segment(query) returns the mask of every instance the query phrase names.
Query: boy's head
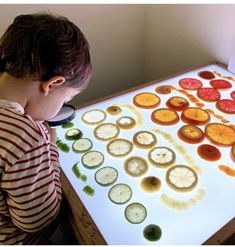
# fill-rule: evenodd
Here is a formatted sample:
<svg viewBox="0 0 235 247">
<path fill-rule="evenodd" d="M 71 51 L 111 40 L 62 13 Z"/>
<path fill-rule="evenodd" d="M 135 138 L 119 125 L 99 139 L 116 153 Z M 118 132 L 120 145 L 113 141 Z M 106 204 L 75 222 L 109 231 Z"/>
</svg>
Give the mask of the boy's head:
<svg viewBox="0 0 235 247">
<path fill-rule="evenodd" d="M 13 22 L 8 28 L 0 40 L 0 73 L 5 72 L 12 76 L 19 79 L 29 78 L 33 81 L 39 81 L 41 85 L 40 89 L 46 96 L 51 93 L 50 89 L 60 89 L 60 92 L 69 88 L 71 97 L 74 96 L 71 92 L 81 92 L 88 84 L 91 74 L 91 65 L 88 42 L 78 27 L 74 24 L 64 17 L 59 17 L 49 14 L 34 14 L 30 15 L 21 15 L 16 17 Z M 58 106 L 56 112 L 49 114 L 49 118 L 56 114 L 61 106 L 65 102 L 61 102 Z M 30 109 L 31 115 L 35 115 L 32 111 L 35 111 L 35 103 Z M 53 97 L 56 101 L 56 96 L 54 93 Z M 36 119 L 41 117 L 35 116 Z M 62 96 L 61 100 L 65 100 Z M 40 116 L 44 118 L 48 116 Z"/>
</svg>

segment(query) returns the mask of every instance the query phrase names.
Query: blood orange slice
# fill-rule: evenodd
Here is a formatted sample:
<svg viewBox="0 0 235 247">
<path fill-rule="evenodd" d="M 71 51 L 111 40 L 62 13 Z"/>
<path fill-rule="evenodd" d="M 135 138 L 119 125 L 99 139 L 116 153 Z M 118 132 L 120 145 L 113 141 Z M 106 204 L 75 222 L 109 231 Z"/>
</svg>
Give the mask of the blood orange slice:
<svg viewBox="0 0 235 247">
<path fill-rule="evenodd" d="M 203 85 L 201 81 L 193 78 L 184 78 L 179 81 L 179 85 L 184 89 L 191 90 L 196 90 L 202 87 Z"/>
<path fill-rule="evenodd" d="M 220 159 L 221 157 L 221 153 L 217 147 L 216 149 L 216 147 L 209 144 L 204 144 L 200 145 L 197 149 L 197 151 L 200 157 L 205 160 L 210 161 L 216 161 Z"/>
<path fill-rule="evenodd" d="M 183 97 L 175 96 L 176 97 L 172 97 L 166 102 L 166 106 L 171 109 L 177 111 L 182 111 L 188 107 L 189 106 L 189 102 L 184 98 Z"/>
<path fill-rule="evenodd" d="M 218 109 L 223 112 L 226 113 L 231 114 L 235 114 L 235 102 L 234 100 L 226 99 L 221 99 L 223 100 L 219 100 L 217 103 L 216 101 L 216 105 L 217 109 Z"/>
<path fill-rule="evenodd" d="M 211 80 L 215 78 L 215 76 L 212 72 L 208 71 L 202 71 L 198 73 L 198 77 L 199 76 L 204 79 L 209 80 Z"/>
<path fill-rule="evenodd" d="M 152 93 L 143 92 L 136 95 L 133 99 L 133 103 L 138 107 L 146 109 L 149 109 L 157 107 L 160 103 L 160 98 L 156 95 Z"/>
<path fill-rule="evenodd" d="M 210 120 L 210 115 L 204 110 L 199 108 L 193 107 L 187 109 L 182 112 L 181 117 L 182 121 L 191 125 L 203 125 L 207 124 Z"/>
<path fill-rule="evenodd" d="M 213 88 L 220 89 L 228 89 L 232 87 L 232 84 L 229 82 L 225 80 L 219 79 L 215 80 L 210 81 L 210 83 Z"/>
<path fill-rule="evenodd" d="M 214 102 L 220 99 L 220 93 L 217 89 L 213 88 L 205 87 L 206 88 L 202 88 L 198 89 L 197 94 L 198 97 L 203 100 L 209 102 Z"/>
<path fill-rule="evenodd" d="M 233 100 L 235 100 L 235 91 L 232 91 L 230 95 Z"/>
</svg>

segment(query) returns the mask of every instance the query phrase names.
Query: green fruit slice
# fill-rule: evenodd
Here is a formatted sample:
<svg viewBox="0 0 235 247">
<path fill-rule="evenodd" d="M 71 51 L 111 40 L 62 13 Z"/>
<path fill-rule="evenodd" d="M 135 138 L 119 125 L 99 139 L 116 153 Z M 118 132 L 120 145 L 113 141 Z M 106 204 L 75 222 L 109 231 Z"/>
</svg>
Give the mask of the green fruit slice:
<svg viewBox="0 0 235 247">
<path fill-rule="evenodd" d="M 101 152 L 97 151 L 90 151 L 86 153 L 82 156 L 82 163 L 85 167 L 90 169 L 94 169 L 102 165 L 102 164 L 104 160 L 104 156 Z"/>
<path fill-rule="evenodd" d="M 138 224 L 144 221 L 147 215 L 147 211 L 145 207 L 142 204 L 138 203 L 132 203 L 127 206 L 125 210 L 125 216 L 128 221 L 133 224 Z"/>
<path fill-rule="evenodd" d="M 147 240 L 152 242 L 157 241 L 161 238 L 162 232 L 161 228 L 157 225 L 153 224 L 149 224 L 151 225 L 146 226 L 143 231 L 143 234 L 144 236 Z"/>
<path fill-rule="evenodd" d="M 80 153 L 85 152 L 91 149 L 93 145 L 90 139 L 86 138 L 82 138 L 80 139 L 79 139 L 75 141 L 74 142 L 72 146 L 73 151 L 76 153 Z"/>
<path fill-rule="evenodd" d="M 71 128 L 75 125 L 71 122 L 67 122 L 69 123 L 66 123 L 62 125 L 60 126 L 65 129 L 70 128 Z"/>
<path fill-rule="evenodd" d="M 92 196 L 93 196 L 95 192 L 93 188 L 92 188 L 88 185 L 86 185 L 83 189 L 83 193 L 84 191 L 87 195 Z"/>
<path fill-rule="evenodd" d="M 68 130 L 65 135 L 65 138 L 68 140 L 76 140 L 80 138 L 81 138 L 82 134 L 82 133 L 79 129 L 75 128 Z"/>
<path fill-rule="evenodd" d="M 129 185 L 123 183 L 119 183 L 111 187 L 111 189 L 109 191 L 108 196 L 111 201 L 117 204 L 124 204 L 130 200 L 132 196 L 132 191 Z"/>
<path fill-rule="evenodd" d="M 100 168 L 95 174 L 95 179 L 97 183 L 103 186 L 108 186 L 112 184 L 117 180 L 118 176 L 118 172 L 115 168 L 108 166 L 106 167 Z"/>
</svg>

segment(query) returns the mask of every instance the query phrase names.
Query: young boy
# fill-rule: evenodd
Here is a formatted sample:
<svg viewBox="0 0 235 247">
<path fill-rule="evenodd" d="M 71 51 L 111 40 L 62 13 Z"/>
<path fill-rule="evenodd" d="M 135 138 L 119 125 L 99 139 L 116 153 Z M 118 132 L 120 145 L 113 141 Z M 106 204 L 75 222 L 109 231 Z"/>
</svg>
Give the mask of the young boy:
<svg viewBox="0 0 235 247">
<path fill-rule="evenodd" d="M 34 235 L 50 224 L 59 212 L 62 191 L 59 176 L 60 172 L 57 148 L 55 144 L 56 131 L 41 123 L 57 114 L 64 102 L 71 100 L 74 96 L 82 91 L 88 84 L 91 74 L 91 66 L 88 43 L 78 27 L 64 17 L 59 17 L 49 14 L 33 14 L 31 15 L 21 15 L 15 18 L 14 22 L 10 25 L 0 40 L 0 244 L 28 244 Z"/>
</svg>

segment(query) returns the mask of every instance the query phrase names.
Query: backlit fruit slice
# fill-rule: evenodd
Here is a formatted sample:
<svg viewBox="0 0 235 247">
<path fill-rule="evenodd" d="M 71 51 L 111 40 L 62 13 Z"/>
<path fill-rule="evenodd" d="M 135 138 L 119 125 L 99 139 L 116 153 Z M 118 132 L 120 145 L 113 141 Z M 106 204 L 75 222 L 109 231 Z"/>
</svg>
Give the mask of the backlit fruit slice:
<svg viewBox="0 0 235 247">
<path fill-rule="evenodd" d="M 156 147 L 149 151 L 148 156 L 148 158 L 151 163 L 152 164 L 157 167 L 164 168 L 165 168 L 171 165 L 175 162 L 176 156 L 175 154 L 170 148 L 166 147 Z"/>
<path fill-rule="evenodd" d="M 182 112 L 181 117 L 182 121 L 191 125 L 203 125 L 207 124 L 210 120 L 210 116 L 207 111 L 204 110 L 199 108 L 193 107 L 187 109 Z"/>
<path fill-rule="evenodd" d="M 213 88 L 205 87 L 206 88 L 202 88 L 198 89 L 197 94 L 198 97 L 203 100 L 209 102 L 214 102 L 220 99 L 221 96 L 219 91 L 217 89 Z"/>
<path fill-rule="evenodd" d="M 89 151 L 92 147 L 93 145 L 90 139 L 86 138 L 81 138 L 75 141 L 74 142 L 72 146 L 73 151 L 76 153 L 80 153 Z"/>
<path fill-rule="evenodd" d="M 144 238 L 148 240 L 149 241 L 153 242 L 157 241 L 161 238 L 162 232 L 161 228 L 157 225 L 153 224 L 150 224 L 144 228 L 143 233 Z"/>
<path fill-rule="evenodd" d="M 191 90 L 196 90 L 202 87 L 202 85 L 203 85 L 201 81 L 193 78 L 184 78 L 179 81 L 179 85 L 184 89 Z"/>
<path fill-rule="evenodd" d="M 209 144 L 203 144 L 199 146 L 198 145 L 197 151 L 199 156 L 203 159 L 209 161 L 216 161 L 220 159 L 221 157 L 221 152 L 216 147 Z"/>
<path fill-rule="evenodd" d="M 156 95 L 152 93 L 151 93 L 143 92 L 145 93 L 140 93 L 136 95 L 133 99 L 133 103 L 138 107 L 146 109 L 149 109 L 157 107 L 160 103 L 160 98 Z"/>
<path fill-rule="evenodd" d="M 108 186 L 112 184 L 117 180 L 118 176 L 118 172 L 115 168 L 108 166 L 101 168 L 95 173 L 95 179 L 97 183 L 103 186 Z"/>
<path fill-rule="evenodd" d="M 167 94 L 171 93 L 171 87 L 168 85 L 163 85 L 156 87 L 155 91 L 160 94 Z"/>
<path fill-rule="evenodd" d="M 174 111 L 166 108 L 160 108 L 162 109 L 158 109 L 152 112 L 151 116 L 151 120 L 155 123 L 161 125 L 167 125 L 167 126 L 176 124 L 179 120 L 179 116 L 178 116 L 177 112 Z"/>
<path fill-rule="evenodd" d="M 107 145 L 107 152 L 111 155 L 117 157 L 122 157 L 128 154 L 132 151 L 133 147 L 133 143 L 128 140 L 124 139 L 117 139 L 110 141 Z"/>
<path fill-rule="evenodd" d="M 232 91 L 230 95 L 233 100 L 235 100 L 235 91 Z"/>
<path fill-rule="evenodd" d="M 156 136 L 152 133 L 148 131 L 140 131 L 136 133 L 135 133 L 133 137 L 133 141 L 136 147 L 146 149 L 151 148 L 156 145 L 157 141 Z"/>
<path fill-rule="evenodd" d="M 175 97 L 171 97 L 166 103 L 166 106 L 170 109 L 177 111 L 182 111 L 188 107 L 189 107 L 189 103 L 185 98 L 177 96 L 173 96 Z"/>
<path fill-rule="evenodd" d="M 93 196 L 95 193 L 95 191 L 91 186 L 87 185 L 83 188 L 83 192 L 90 196 Z"/>
<path fill-rule="evenodd" d="M 191 168 L 187 166 L 183 165 L 176 165 L 171 167 L 167 170 L 166 177 L 167 184 L 173 189 L 179 192 L 187 192 L 193 190 L 195 186 L 196 186 L 198 181 L 198 177 L 195 171 Z"/>
<path fill-rule="evenodd" d="M 179 129 L 177 133 L 180 139 L 187 143 L 194 144 L 199 143 L 203 141 L 204 137 L 205 136 L 203 132 L 199 127 L 191 125 L 184 125 Z"/>
<path fill-rule="evenodd" d="M 122 109 L 120 107 L 116 106 L 111 106 L 106 109 L 106 110 L 108 113 L 109 114 L 113 116 L 115 116 L 121 113 L 122 111 Z"/>
<path fill-rule="evenodd" d="M 148 192 L 155 192 L 159 190 L 161 186 L 161 180 L 158 178 L 154 176 L 147 176 L 149 177 L 145 177 L 141 182 L 141 184 L 140 184 L 143 189 Z"/>
<path fill-rule="evenodd" d="M 133 177 L 137 177 L 141 176 L 147 172 L 148 168 L 148 164 L 146 160 L 142 158 L 137 156 L 134 156 L 129 158 L 125 161 L 124 168 L 128 175 L 132 176 Z"/>
<path fill-rule="evenodd" d="M 120 184 L 115 184 L 114 187 L 113 185 L 109 191 L 108 196 L 111 201 L 117 204 L 124 204 L 130 200 L 132 196 L 132 191 L 130 186 L 126 184 L 122 183 L 118 183 Z"/>
<path fill-rule="evenodd" d="M 84 113 L 81 118 L 86 124 L 94 125 L 100 123 L 106 119 L 106 114 L 105 112 L 101 110 L 96 109 L 94 110 L 90 110 Z"/>
<path fill-rule="evenodd" d="M 234 163 L 235 161 L 235 144 L 234 144 L 231 149 L 230 154 L 231 158 L 233 161 Z"/>
<path fill-rule="evenodd" d="M 116 124 L 122 129 L 130 129 L 135 127 L 136 123 L 135 119 L 131 118 L 133 117 L 126 116 L 122 116 L 124 117 L 119 117 L 121 118 L 117 119 Z"/>
<path fill-rule="evenodd" d="M 210 123 L 212 124 L 208 124 L 205 128 L 205 134 L 208 140 L 212 142 L 214 144 L 221 146 L 230 146 L 234 144 L 235 142 L 235 131 L 232 127 L 224 125 L 225 124 L 215 123 Z"/>
<path fill-rule="evenodd" d="M 119 133 L 119 129 L 117 125 L 110 123 L 105 123 L 96 127 L 94 131 L 94 136 L 99 140 L 106 141 L 111 139 L 117 137 Z"/>
<path fill-rule="evenodd" d="M 213 88 L 220 89 L 228 89 L 232 87 L 232 84 L 228 81 L 221 79 L 218 79 L 210 81 L 210 83 Z"/>
<path fill-rule="evenodd" d="M 76 140 L 80 138 L 81 138 L 82 134 L 82 133 L 79 129 L 75 128 L 68 130 L 65 135 L 65 138 L 68 140 Z"/>
<path fill-rule="evenodd" d="M 102 153 L 98 151 L 89 151 L 83 155 L 82 158 L 82 163 L 85 167 L 90 169 L 94 169 L 102 165 L 103 161 L 104 161 L 104 157 Z"/>
<path fill-rule="evenodd" d="M 221 111 L 228 114 L 235 114 L 235 101 L 233 100 L 227 99 L 223 99 L 216 102 L 216 108 Z"/>
<path fill-rule="evenodd" d="M 198 77 L 199 76 L 204 79 L 209 80 L 211 80 L 215 78 L 215 75 L 210 71 L 202 71 L 198 73 Z"/>
<path fill-rule="evenodd" d="M 75 123 L 69 122 L 66 123 L 61 125 L 62 128 L 65 129 L 71 128 L 75 125 L 73 124 Z"/>
<path fill-rule="evenodd" d="M 138 203 L 135 202 L 128 205 L 125 210 L 125 216 L 128 221 L 133 224 L 139 224 L 144 221 L 147 215 L 147 211 L 145 207 L 142 204 Z"/>
</svg>

